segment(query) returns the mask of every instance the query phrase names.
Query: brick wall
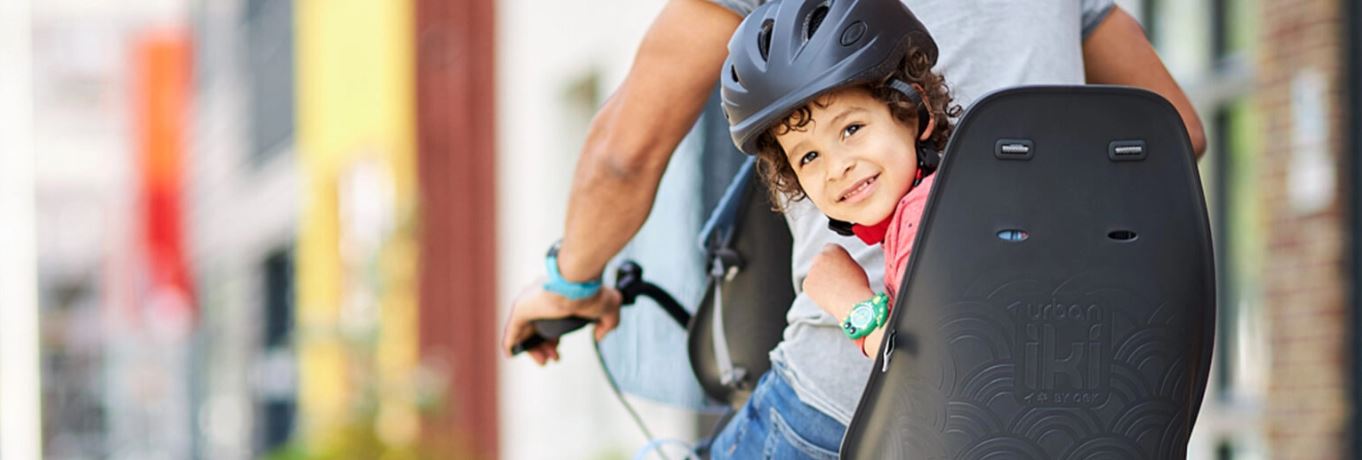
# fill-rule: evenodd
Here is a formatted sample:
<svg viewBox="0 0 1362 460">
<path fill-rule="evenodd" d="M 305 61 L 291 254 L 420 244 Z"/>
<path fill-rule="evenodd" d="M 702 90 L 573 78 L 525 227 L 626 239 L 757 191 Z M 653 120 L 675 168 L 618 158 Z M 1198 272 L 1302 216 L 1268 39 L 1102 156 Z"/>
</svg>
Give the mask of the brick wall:
<svg viewBox="0 0 1362 460">
<path fill-rule="evenodd" d="M 1268 262 L 1264 276 L 1271 359 L 1266 427 L 1272 458 L 1326 459 L 1350 456 L 1351 314 L 1349 310 L 1348 204 L 1349 189 L 1343 123 L 1346 107 L 1343 52 L 1344 0 L 1260 0 L 1258 99 L 1264 117 L 1260 196 L 1267 215 Z M 1287 193 L 1290 169 L 1301 165 L 1292 162 L 1293 132 L 1299 120 L 1294 119 L 1292 89 L 1297 76 L 1313 70 L 1323 77 L 1327 134 L 1325 148 L 1336 182 L 1331 202 L 1322 209 L 1304 212 L 1294 207 Z"/>
</svg>

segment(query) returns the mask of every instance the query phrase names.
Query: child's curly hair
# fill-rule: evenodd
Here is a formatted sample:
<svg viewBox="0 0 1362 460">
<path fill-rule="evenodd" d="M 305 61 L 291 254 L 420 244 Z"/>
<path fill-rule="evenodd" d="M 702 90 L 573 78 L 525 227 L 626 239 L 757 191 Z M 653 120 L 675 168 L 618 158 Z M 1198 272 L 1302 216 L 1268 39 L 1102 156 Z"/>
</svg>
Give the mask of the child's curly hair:
<svg viewBox="0 0 1362 460">
<path fill-rule="evenodd" d="M 962 110 L 960 106 L 952 104 L 953 100 L 948 87 L 941 75 L 932 71 L 930 58 L 920 50 L 915 49 L 904 58 L 890 75 L 876 82 L 863 85 L 874 98 L 887 104 L 895 119 L 912 127 L 916 138 L 918 134 L 917 106 L 898 91 L 889 86 L 888 82 L 894 79 L 920 86 L 928 106 L 928 110 L 936 120 L 934 131 L 928 141 L 936 150 L 943 150 L 953 129 L 952 118 L 958 117 Z M 774 211 L 783 212 L 785 200 L 798 201 L 807 197 L 776 136 L 794 130 L 803 130 L 812 119 L 810 106 L 824 107 L 820 95 L 804 106 L 794 111 L 781 122 L 760 135 L 756 142 L 758 153 L 758 173 L 767 183 Z"/>
</svg>

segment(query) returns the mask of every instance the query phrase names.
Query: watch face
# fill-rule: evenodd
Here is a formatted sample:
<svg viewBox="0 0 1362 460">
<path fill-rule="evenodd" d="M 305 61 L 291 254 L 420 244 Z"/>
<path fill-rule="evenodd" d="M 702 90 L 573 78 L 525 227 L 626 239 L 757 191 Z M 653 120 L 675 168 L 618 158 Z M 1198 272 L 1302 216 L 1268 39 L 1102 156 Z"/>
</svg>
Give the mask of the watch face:
<svg viewBox="0 0 1362 460">
<path fill-rule="evenodd" d="M 874 314 L 873 309 L 866 305 L 861 304 L 855 307 L 852 311 L 849 316 L 850 323 L 858 329 L 863 329 L 869 327 L 874 322 Z"/>
</svg>

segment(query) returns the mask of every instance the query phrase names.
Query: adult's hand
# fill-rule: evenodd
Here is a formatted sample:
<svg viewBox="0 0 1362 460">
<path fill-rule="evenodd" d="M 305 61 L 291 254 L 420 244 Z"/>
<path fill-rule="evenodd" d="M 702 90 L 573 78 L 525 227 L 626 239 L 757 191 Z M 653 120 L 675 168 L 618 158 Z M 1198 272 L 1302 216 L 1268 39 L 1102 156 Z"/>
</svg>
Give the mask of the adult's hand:
<svg viewBox="0 0 1362 460">
<path fill-rule="evenodd" d="M 595 296 L 574 301 L 543 289 L 544 279 L 540 278 L 529 284 L 515 300 L 503 333 L 502 348 L 509 357 L 512 347 L 534 335 L 535 331 L 532 322 L 536 320 L 557 319 L 573 316 L 595 320 L 594 338 L 599 341 L 618 325 L 621 302 L 621 294 L 611 287 L 603 287 Z M 557 339 L 551 339 L 527 351 L 535 362 L 541 366 L 550 360 L 558 360 Z"/>
</svg>

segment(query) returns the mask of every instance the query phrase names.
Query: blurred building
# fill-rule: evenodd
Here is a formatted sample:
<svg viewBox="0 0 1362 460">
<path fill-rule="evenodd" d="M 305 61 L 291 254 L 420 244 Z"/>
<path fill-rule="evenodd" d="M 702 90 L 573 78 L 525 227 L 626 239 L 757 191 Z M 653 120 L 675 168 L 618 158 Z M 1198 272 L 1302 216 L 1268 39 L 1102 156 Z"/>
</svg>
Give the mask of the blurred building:
<svg viewBox="0 0 1362 460">
<path fill-rule="evenodd" d="M 193 27 L 194 61 L 194 95 L 193 130 L 189 143 L 186 226 L 190 229 L 192 258 L 201 307 L 196 340 L 193 376 L 197 454 L 202 458 L 253 458 L 282 448 L 294 433 L 297 416 L 298 368 L 295 350 L 295 286 L 294 265 L 301 187 L 298 156 L 295 139 L 293 5 L 289 0 L 191 1 L 185 22 Z"/>
<path fill-rule="evenodd" d="M 1247 0 L 1143 1 L 1121 2 L 1143 20 L 1148 36 L 1198 108 L 1208 136 L 1209 150 L 1200 165 L 1216 242 L 1219 291 L 1219 333 L 1212 381 L 1194 436 L 1192 453 L 1199 458 L 1356 458 L 1359 450 L 1359 348 L 1359 237 L 1360 192 L 1358 180 L 1360 122 L 1362 9 L 1356 1 Z"/>
<path fill-rule="evenodd" d="M 490 274 L 490 260 L 481 268 L 460 251 L 445 252 L 423 266 L 417 256 L 435 242 L 455 238 L 455 247 L 489 247 L 488 240 L 436 232 L 418 242 L 423 215 L 417 199 L 415 5 L 410 2 L 335 3 L 279 0 L 195 2 L 194 23 L 198 32 L 200 103 L 195 227 L 202 252 L 196 255 L 204 281 L 205 308 L 217 316 L 205 320 L 202 343 L 208 377 L 203 380 L 202 427 L 207 452 L 231 458 L 264 455 L 465 457 L 489 450 L 476 433 L 493 425 L 486 422 L 439 424 L 441 414 L 466 412 L 460 401 L 489 402 L 495 375 L 467 373 L 460 383 L 450 378 L 478 347 L 456 328 L 462 318 L 438 314 L 460 299 L 466 310 L 489 303 L 464 300 L 478 288 L 477 280 L 439 301 L 423 294 L 426 285 L 441 287 L 458 282 L 431 276 L 431 265 L 445 264 Z M 460 326 L 494 335 L 494 321 Z M 460 185 L 458 178 L 431 175 L 432 183 Z M 468 150 L 456 142 L 444 157 Z M 426 223 L 449 214 L 435 209 Z M 463 110 L 458 101 L 434 104 Z M 457 209 L 476 197 L 453 200 Z M 455 173 L 468 169 L 463 162 L 454 162 Z M 433 358 L 452 349 L 458 357 Z M 491 356 L 490 339 L 482 355 Z"/>
<path fill-rule="evenodd" d="M 45 397 L 40 386 L 42 352 L 38 295 L 36 220 L 36 192 L 33 78 L 33 15 L 31 5 L 23 2 L 0 3 L 0 56 L 4 56 L 7 71 L 0 75 L 0 215 L 7 224 L 0 227 L 0 250 L 5 256 L 0 262 L 0 290 L 5 296 L 0 302 L 0 323 L 8 328 L 0 337 L 0 408 L 0 458 L 35 458 L 41 455 L 44 443 L 43 410 Z"/>
<path fill-rule="evenodd" d="M 114 56 L 102 57 L 98 43 L 118 37 L 119 29 L 104 17 L 86 16 L 52 3 L 37 7 L 33 13 L 34 81 L 34 152 L 45 152 L 35 156 L 38 268 L 42 373 L 46 383 L 43 396 L 44 453 L 55 456 L 84 456 L 107 452 L 111 445 L 102 376 L 105 368 L 103 311 L 107 295 L 104 266 L 107 255 L 128 231 L 103 232 L 126 226 L 130 221 L 117 199 L 129 195 L 127 175 L 132 168 L 120 159 L 130 155 L 131 143 L 124 128 L 132 115 L 123 109 L 127 96 L 124 84 L 125 61 Z M 84 27 L 105 20 L 103 27 Z"/>
<path fill-rule="evenodd" d="M 415 108 L 416 160 L 419 201 L 419 303 L 417 340 L 428 401 L 423 402 L 421 440 L 424 454 L 464 458 L 497 458 L 499 450 L 498 436 L 503 418 L 498 410 L 498 348 L 497 245 L 505 239 L 498 232 L 496 132 L 497 121 L 494 4 L 493 0 L 414 0 L 412 37 L 415 45 Z"/>
<path fill-rule="evenodd" d="M 300 417 L 297 436 L 307 455 L 376 457 L 415 452 L 420 432 L 419 406 L 425 393 L 420 372 L 417 327 L 417 228 L 414 108 L 413 11 L 410 1 L 360 2 L 297 1 L 296 7 L 297 143 L 301 176 L 297 262 L 297 301 Z"/>
<path fill-rule="evenodd" d="M 34 2 L 33 16 L 34 80 L 32 106 L 34 123 L 39 295 L 44 420 L 43 442 L 46 455 L 55 458 L 181 458 L 192 454 L 192 409 L 188 391 L 188 332 L 195 307 L 177 224 L 177 172 L 188 81 L 186 43 L 173 28 L 183 10 L 162 2 L 138 1 L 115 6 L 73 1 Z"/>
</svg>

